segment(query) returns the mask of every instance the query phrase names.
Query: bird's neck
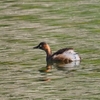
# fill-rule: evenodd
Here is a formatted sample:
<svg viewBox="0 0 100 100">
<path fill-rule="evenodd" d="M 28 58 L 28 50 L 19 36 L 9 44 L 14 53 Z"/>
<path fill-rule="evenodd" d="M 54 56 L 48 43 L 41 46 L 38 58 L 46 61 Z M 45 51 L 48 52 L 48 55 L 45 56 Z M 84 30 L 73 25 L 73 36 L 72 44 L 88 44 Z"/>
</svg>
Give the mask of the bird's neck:
<svg viewBox="0 0 100 100">
<path fill-rule="evenodd" d="M 49 59 L 51 57 L 52 53 L 51 49 L 47 49 L 49 50 L 46 50 L 46 58 Z"/>
<path fill-rule="evenodd" d="M 47 47 L 49 48 L 45 49 L 46 55 L 46 61 L 48 62 L 51 57 L 52 53 L 52 52 L 49 46 Z"/>
</svg>

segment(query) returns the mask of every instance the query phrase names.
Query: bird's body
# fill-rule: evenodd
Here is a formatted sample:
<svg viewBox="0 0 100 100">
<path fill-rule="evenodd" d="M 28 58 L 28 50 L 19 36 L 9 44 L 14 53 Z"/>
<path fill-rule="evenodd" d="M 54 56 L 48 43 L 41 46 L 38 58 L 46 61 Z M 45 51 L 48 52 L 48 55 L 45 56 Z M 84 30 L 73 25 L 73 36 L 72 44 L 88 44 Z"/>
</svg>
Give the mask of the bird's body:
<svg viewBox="0 0 100 100">
<path fill-rule="evenodd" d="M 54 63 L 65 63 L 65 64 L 75 61 L 80 61 L 81 60 L 79 55 L 72 49 L 74 48 L 65 48 L 61 49 L 56 52 L 52 54 L 50 47 L 47 43 L 43 42 L 42 42 L 37 46 L 33 48 L 36 49 L 36 48 L 44 50 L 46 52 L 46 56 L 47 66 Z"/>
</svg>

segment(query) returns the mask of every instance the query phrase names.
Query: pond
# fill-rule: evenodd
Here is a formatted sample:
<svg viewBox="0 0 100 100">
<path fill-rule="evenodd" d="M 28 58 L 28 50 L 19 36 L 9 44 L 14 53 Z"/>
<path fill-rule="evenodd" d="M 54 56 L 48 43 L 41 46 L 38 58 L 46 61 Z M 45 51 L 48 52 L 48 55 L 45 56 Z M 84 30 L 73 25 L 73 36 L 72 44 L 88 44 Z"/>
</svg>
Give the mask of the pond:
<svg viewBox="0 0 100 100">
<path fill-rule="evenodd" d="M 61 0 L 63 1 L 55 0 L 47 0 L 49 1 L 43 0 L 44 1 L 38 0 L 37 1 L 31 0 L 4 0 L 0 2 L 0 99 L 3 100 L 99 100 L 100 98 L 100 40 L 100 29 L 99 25 L 100 23 L 99 19 L 100 19 L 99 7 L 100 3 L 99 0 L 89 0 L 91 1 L 83 0 L 71 0 L 73 1 L 67 0 Z M 69 47 L 74 47 L 75 51 L 79 53 L 82 59 L 81 62 L 75 63 L 77 62 L 59 66 L 66 66 L 62 68 L 55 64 L 49 72 L 40 72 L 41 69 L 45 68 L 46 64 L 45 58 L 46 56 L 45 52 L 40 50 L 34 50 L 33 47 L 43 41 L 47 42 L 50 46 L 53 52 L 54 52 L 62 48 Z"/>
</svg>

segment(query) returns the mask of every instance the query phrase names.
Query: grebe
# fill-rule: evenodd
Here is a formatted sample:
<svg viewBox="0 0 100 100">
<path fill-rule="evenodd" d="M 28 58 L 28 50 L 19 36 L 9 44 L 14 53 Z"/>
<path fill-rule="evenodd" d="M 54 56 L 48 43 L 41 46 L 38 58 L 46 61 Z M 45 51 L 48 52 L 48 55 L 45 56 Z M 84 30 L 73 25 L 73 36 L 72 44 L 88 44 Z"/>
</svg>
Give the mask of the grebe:
<svg viewBox="0 0 100 100">
<path fill-rule="evenodd" d="M 72 49 L 74 48 L 65 48 L 61 49 L 56 52 L 52 54 L 52 52 L 49 45 L 45 42 L 41 42 L 38 46 L 32 48 L 36 49 L 40 49 L 45 51 L 46 53 L 46 57 L 47 67 L 48 69 L 52 67 L 50 66 L 54 63 L 65 63 L 65 64 L 75 61 L 80 61 L 81 60 L 79 55 Z"/>
</svg>

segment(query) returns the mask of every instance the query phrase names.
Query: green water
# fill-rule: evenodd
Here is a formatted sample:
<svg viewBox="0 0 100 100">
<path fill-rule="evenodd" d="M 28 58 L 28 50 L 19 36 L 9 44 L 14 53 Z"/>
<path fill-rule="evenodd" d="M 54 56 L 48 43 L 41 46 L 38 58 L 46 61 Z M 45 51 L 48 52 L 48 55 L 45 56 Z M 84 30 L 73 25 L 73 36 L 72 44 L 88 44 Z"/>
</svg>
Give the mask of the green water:
<svg viewBox="0 0 100 100">
<path fill-rule="evenodd" d="M 99 100 L 100 98 L 100 0 L 1 0 L 0 3 L 0 100 Z M 66 70 L 58 70 L 57 68 L 53 67 L 49 73 L 40 73 L 38 70 L 46 66 L 45 57 L 45 52 L 38 50 L 31 49 L 42 41 L 47 42 L 50 46 L 53 52 L 61 48 L 68 47 L 72 47 L 81 55 L 82 59 L 80 66 L 77 67 L 69 72 Z"/>
</svg>

